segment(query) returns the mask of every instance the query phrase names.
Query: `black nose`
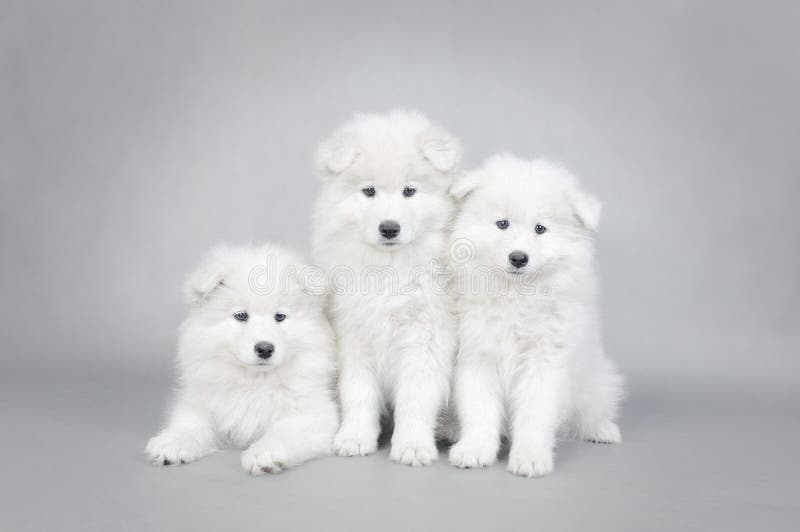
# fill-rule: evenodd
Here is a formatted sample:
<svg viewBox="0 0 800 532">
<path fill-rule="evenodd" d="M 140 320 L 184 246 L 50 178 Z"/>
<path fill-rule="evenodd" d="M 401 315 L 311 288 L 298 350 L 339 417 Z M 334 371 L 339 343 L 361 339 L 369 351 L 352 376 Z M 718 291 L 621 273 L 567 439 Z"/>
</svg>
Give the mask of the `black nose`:
<svg viewBox="0 0 800 532">
<path fill-rule="evenodd" d="M 520 268 L 524 266 L 528 263 L 529 258 L 527 254 L 521 251 L 516 250 L 509 253 L 509 262 L 516 268 Z"/>
<path fill-rule="evenodd" d="M 395 221 L 391 220 L 387 220 L 379 223 L 379 231 L 381 235 L 387 239 L 393 239 L 399 234 L 401 227 L 399 223 Z"/>
<path fill-rule="evenodd" d="M 259 358 L 263 359 L 267 359 L 271 357 L 274 351 L 274 345 L 268 342 L 259 342 L 254 345 L 254 350 Z"/>
</svg>

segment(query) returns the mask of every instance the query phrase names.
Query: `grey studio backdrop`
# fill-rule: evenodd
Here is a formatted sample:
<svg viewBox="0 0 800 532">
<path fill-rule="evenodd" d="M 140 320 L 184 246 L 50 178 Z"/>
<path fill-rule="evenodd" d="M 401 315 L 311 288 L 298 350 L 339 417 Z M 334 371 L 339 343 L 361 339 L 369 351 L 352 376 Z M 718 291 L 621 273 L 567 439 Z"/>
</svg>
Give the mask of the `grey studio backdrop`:
<svg viewBox="0 0 800 532">
<path fill-rule="evenodd" d="M 793 2 L 686 1 L 370 2 L 8 2 L 0 6 L 0 119 L 2 354 L 0 365 L 0 530 L 558 530 L 797 530 L 800 525 L 798 391 L 800 239 L 798 233 L 800 86 L 800 4 Z M 238 452 L 221 452 L 191 466 L 161 469 L 147 465 L 140 450 L 159 426 L 171 389 L 175 330 L 184 313 L 180 289 L 183 276 L 213 243 L 276 240 L 309 252 L 309 217 L 318 184 L 311 161 L 315 145 L 355 111 L 383 111 L 396 107 L 419 108 L 463 139 L 467 168 L 499 150 L 558 159 L 574 170 L 606 205 L 598 244 L 607 348 L 629 379 L 629 394 L 621 421 L 625 442 L 618 447 L 566 442 L 558 450 L 555 474 L 537 481 L 514 478 L 500 465 L 467 473 L 447 466 L 445 452 L 431 468 L 411 469 L 389 463 L 387 449 L 368 459 L 321 459 L 276 477 L 248 478 L 240 468 Z"/>
</svg>

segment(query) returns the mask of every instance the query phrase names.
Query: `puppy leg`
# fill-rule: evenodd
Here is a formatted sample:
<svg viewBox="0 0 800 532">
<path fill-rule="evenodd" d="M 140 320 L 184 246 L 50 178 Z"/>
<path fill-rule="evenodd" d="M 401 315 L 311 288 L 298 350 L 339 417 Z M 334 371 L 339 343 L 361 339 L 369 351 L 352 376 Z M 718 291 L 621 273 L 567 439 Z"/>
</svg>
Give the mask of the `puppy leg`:
<svg viewBox="0 0 800 532">
<path fill-rule="evenodd" d="M 512 392 L 511 405 L 512 442 L 509 457 L 508 470 L 514 474 L 529 477 L 538 477 L 551 473 L 553 469 L 553 460 L 556 432 L 562 419 L 567 380 L 567 371 L 562 365 L 544 362 L 519 370 Z"/>
<path fill-rule="evenodd" d="M 302 415 L 292 414 L 285 418 L 278 420 L 266 431 L 264 435 L 242 452 L 241 457 L 242 466 L 245 471 L 255 476 L 265 473 L 277 473 L 311 459 L 330 454 L 332 437 L 336 427 L 336 409 L 324 407 L 316 410 L 317 415 Z M 303 407 L 307 414 L 313 414 L 314 407 Z"/>
<path fill-rule="evenodd" d="M 173 410 L 167 427 L 160 433 L 148 441 L 145 451 L 151 462 L 157 465 L 183 464 L 191 462 L 211 453 L 215 450 L 214 444 L 215 440 L 214 433 L 207 417 L 188 405 L 179 403 Z"/>
<path fill-rule="evenodd" d="M 435 442 L 435 431 L 438 414 L 447 393 L 448 379 L 438 367 L 432 354 L 424 351 L 407 355 L 404 367 L 399 371 L 394 401 L 394 431 L 391 442 L 390 459 L 401 464 L 416 466 L 426 465 L 439 457 Z"/>
<path fill-rule="evenodd" d="M 360 344 L 342 339 L 341 344 L 342 353 L 339 380 L 339 393 L 342 417 L 342 424 L 334 439 L 333 446 L 335 453 L 340 456 L 364 456 L 376 451 L 380 428 L 381 397 L 373 358 L 363 350 L 358 349 Z"/>
<path fill-rule="evenodd" d="M 488 466 L 496 462 L 500 444 L 500 431 L 503 414 L 503 407 L 498 375 L 494 365 L 485 362 L 476 357 L 462 356 L 457 363 L 455 379 L 454 397 L 461 429 L 461 439 L 450 449 L 449 456 L 450 463 L 456 467 L 467 468 Z"/>
<path fill-rule="evenodd" d="M 621 435 L 618 425 L 614 422 L 617 416 L 618 404 L 623 394 L 622 389 L 622 378 L 610 362 L 604 355 L 600 354 L 597 366 L 589 378 L 588 384 L 578 400 L 577 409 L 578 429 L 579 436 L 584 440 L 599 443 L 620 443 Z"/>
</svg>

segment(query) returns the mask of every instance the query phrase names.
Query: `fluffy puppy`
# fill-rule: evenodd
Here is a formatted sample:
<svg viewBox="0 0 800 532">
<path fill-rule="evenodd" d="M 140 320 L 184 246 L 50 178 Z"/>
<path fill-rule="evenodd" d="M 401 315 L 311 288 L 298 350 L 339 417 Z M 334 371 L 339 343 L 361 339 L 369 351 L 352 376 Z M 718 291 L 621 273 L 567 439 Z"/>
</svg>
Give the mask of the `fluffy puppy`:
<svg viewBox="0 0 800 532">
<path fill-rule="evenodd" d="M 220 247 L 210 252 L 197 270 L 188 277 L 185 288 L 190 310 L 180 329 L 178 351 L 179 384 L 176 401 L 165 429 L 147 443 L 146 452 L 152 462 L 159 465 L 181 464 L 195 461 L 224 444 L 246 449 L 241 456 L 242 467 L 250 474 L 274 473 L 312 458 L 330 454 L 332 438 L 338 425 L 338 414 L 332 390 L 335 370 L 333 336 L 323 311 L 323 300 L 310 284 L 301 282 L 304 271 L 302 261 L 294 254 L 271 245 L 238 248 Z"/>
<path fill-rule="evenodd" d="M 511 441 L 508 469 L 514 474 L 531 477 L 549 474 L 553 468 L 553 452 L 558 428 L 569 427 L 583 440 L 612 443 L 620 441 L 620 432 L 615 422 L 622 381 L 603 351 L 596 305 L 596 278 L 593 265 L 593 235 L 599 223 L 600 203 L 581 189 L 575 177 L 561 167 L 541 160 L 527 161 L 507 155 L 492 157 L 478 170 L 465 174 L 452 188 L 453 194 L 464 202 L 454 227 L 453 246 L 460 248 L 458 270 L 465 283 L 459 284 L 460 344 L 455 375 L 454 397 L 461 428 L 461 440 L 450 449 L 450 463 L 463 468 L 491 465 L 496 461 L 501 435 L 507 434 Z"/>
<path fill-rule="evenodd" d="M 318 150 L 317 162 L 323 181 L 315 209 L 313 242 L 316 262 L 327 269 L 333 286 L 329 311 L 339 344 L 339 392 L 343 422 L 334 440 L 334 451 L 341 456 L 365 455 L 376 451 L 382 413 L 387 406 L 393 409 L 394 421 L 390 458 L 405 465 L 424 465 L 437 458 L 434 434 L 438 416 L 448 398 L 456 347 L 454 302 L 441 267 L 446 263 L 449 225 L 452 221 L 454 202 L 448 191 L 460 160 L 461 148 L 457 139 L 416 112 L 396 111 L 383 115 L 359 115 L 336 131 Z"/>
</svg>

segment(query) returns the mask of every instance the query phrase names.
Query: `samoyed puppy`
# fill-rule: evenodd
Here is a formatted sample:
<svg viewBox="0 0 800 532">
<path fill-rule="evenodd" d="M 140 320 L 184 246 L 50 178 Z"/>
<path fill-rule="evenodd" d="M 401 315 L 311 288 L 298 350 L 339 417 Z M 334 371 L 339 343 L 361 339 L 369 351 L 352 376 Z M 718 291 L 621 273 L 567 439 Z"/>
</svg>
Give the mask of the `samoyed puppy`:
<svg viewBox="0 0 800 532">
<path fill-rule="evenodd" d="M 187 278 L 185 289 L 190 307 L 188 316 L 180 328 L 177 360 L 179 373 L 177 397 L 164 430 L 148 442 L 146 452 L 152 462 L 159 465 L 182 464 L 196 460 L 224 445 L 245 449 L 241 456 L 242 467 L 250 474 L 275 473 L 315 457 L 330 454 L 332 439 L 338 425 L 338 414 L 333 393 L 335 366 L 335 343 L 323 309 L 323 299 L 317 287 L 304 281 L 307 271 L 301 259 L 293 253 L 272 245 L 245 247 L 218 247 L 210 252 L 197 270 Z"/>
<path fill-rule="evenodd" d="M 537 477 L 552 472 L 557 431 L 564 426 L 584 440 L 609 443 L 620 442 L 620 431 L 615 421 L 622 380 L 603 352 L 596 301 L 596 278 L 593 265 L 593 236 L 600 218 L 600 203 L 582 189 L 575 177 L 560 166 L 541 160 L 526 161 L 509 155 L 491 157 L 480 169 L 467 173 L 454 184 L 451 192 L 464 200 L 452 236 L 457 252 L 459 281 L 460 345 L 455 373 L 454 398 L 462 436 L 449 452 L 450 463 L 463 468 L 487 466 L 496 462 L 501 436 L 510 437 L 509 471 L 520 476 Z"/>
<path fill-rule="evenodd" d="M 329 312 L 338 341 L 339 387 L 342 423 L 332 445 L 339 456 L 366 455 L 376 451 L 382 412 L 393 411 L 394 420 L 390 457 L 393 461 L 413 466 L 424 465 L 438 458 L 434 437 L 438 418 L 448 399 L 457 341 L 454 300 L 447 283 L 446 260 L 450 226 L 454 212 L 454 202 L 448 191 L 460 162 L 461 148 L 458 140 L 417 112 L 395 111 L 381 115 L 358 115 L 322 143 L 317 154 L 318 169 L 322 177 L 322 188 L 315 206 L 313 244 L 316 262 L 327 270 L 331 286 Z"/>
</svg>

